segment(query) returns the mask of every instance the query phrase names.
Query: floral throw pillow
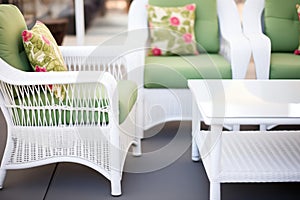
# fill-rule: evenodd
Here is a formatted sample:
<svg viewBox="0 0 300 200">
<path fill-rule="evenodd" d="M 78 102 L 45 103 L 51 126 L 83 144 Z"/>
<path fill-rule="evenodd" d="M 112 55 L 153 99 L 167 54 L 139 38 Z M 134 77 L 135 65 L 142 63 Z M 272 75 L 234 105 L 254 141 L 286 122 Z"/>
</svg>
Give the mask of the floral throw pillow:
<svg viewBox="0 0 300 200">
<path fill-rule="evenodd" d="M 25 50 L 26 53 L 31 65 L 36 72 L 64 71 L 67 71 L 67 68 L 64 62 L 62 55 L 58 46 L 56 42 L 49 29 L 41 22 L 37 21 L 33 28 L 30 30 L 24 30 L 22 33 L 22 37 Z M 50 85 L 49 88 L 55 95 L 58 98 L 63 99 L 65 94 L 62 90 L 62 86 L 54 85 Z"/>
<path fill-rule="evenodd" d="M 296 4 L 296 6 L 299 22 L 300 20 L 300 4 Z M 294 52 L 295 55 L 300 55 L 300 35 L 299 37 L 299 45 L 298 50 L 297 48 Z"/>
<path fill-rule="evenodd" d="M 181 7 L 161 7 L 150 5 L 147 6 L 148 13 L 148 17 L 150 32 L 151 43 L 149 55 L 157 56 L 168 55 L 193 55 L 198 54 L 195 40 L 194 27 L 195 18 L 195 14 L 196 4 L 191 4 Z"/>
</svg>

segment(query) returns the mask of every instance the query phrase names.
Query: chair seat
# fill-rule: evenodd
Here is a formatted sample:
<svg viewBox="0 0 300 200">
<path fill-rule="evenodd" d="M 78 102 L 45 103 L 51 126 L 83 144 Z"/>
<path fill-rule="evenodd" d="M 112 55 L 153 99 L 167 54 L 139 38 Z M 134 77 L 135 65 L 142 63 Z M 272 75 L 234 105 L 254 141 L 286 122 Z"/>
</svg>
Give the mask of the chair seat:
<svg viewBox="0 0 300 200">
<path fill-rule="evenodd" d="M 93 108 L 101 108 L 98 110 L 105 109 L 108 105 L 104 98 L 102 101 L 93 101 L 89 102 L 89 105 L 80 105 L 74 101 L 72 105 L 64 100 L 62 104 L 69 107 L 86 107 L 86 110 L 80 111 L 75 110 L 71 111 L 67 109 L 60 111 L 57 109 L 37 109 L 34 111 L 30 109 L 26 111 L 23 109 L 18 108 L 16 113 L 18 117 L 21 125 L 29 124 L 34 126 L 38 124 L 38 120 L 45 121 L 48 125 L 55 124 L 66 124 L 85 123 L 95 121 L 95 122 L 100 121 L 100 124 L 109 122 L 109 118 L 107 113 L 92 112 Z M 126 118 L 130 112 L 134 105 L 137 99 L 137 85 L 133 81 L 125 80 L 120 80 L 117 86 L 119 98 L 119 123 L 121 124 Z M 23 104 L 22 105 L 31 105 L 32 99 L 40 99 L 40 100 L 44 106 L 51 98 L 51 93 L 36 95 L 22 100 Z M 56 97 L 53 105 L 61 105 Z M 21 105 L 20 101 L 16 99 L 16 105 Z M 39 120 L 34 116 L 39 116 Z M 35 114 L 33 115 L 33 111 Z"/>
<path fill-rule="evenodd" d="M 189 56 L 150 56 L 146 57 L 145 63 L 144 76 L 144 88 L 187 88 L 187 79 L 221 79 L 232 79 L 231 64 L 222 56 L 218 54 L 199 54 L 201 55 Z"/>
<path fill-rule="evenodd" d="M 270 76 L 270 79 L 300 79 L 300 56 L 292 53 L 272 53 L 271 56 Z"/>
</svg>

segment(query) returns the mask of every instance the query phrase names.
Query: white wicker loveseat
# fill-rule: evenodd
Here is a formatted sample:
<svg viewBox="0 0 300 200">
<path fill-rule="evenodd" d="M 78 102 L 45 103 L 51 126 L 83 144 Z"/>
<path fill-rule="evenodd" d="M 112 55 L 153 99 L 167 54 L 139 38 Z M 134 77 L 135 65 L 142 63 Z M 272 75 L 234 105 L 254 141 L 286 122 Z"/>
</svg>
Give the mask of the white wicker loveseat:
<svg viewBox="0 0 300 200">
<path fill-rule="evenodd" d="M 191 94 L 187 86 L 187 80 L 191 78 L 225 78 L 241 79 L 245 78 L 251 54 L 251 50 L 249 42 L 242 32 L 240 18 L 235 2 L 231 0 L 203 1 L 196 1 L 188 0 L 182 1 L 134 0 L 131 4 L 129 12 L 128 31 L 129 39 L 127 44 L 136 47 L 130 54 L 131 61 L 130 66 L 136 74 L 135 78 L 139 85 L 139 89 L 140 99 L 138 109 L 142 118 L 141 127 L 146 130 L 158 124 L 170 121 L 192 120 L 192 111 Z M 149 57 L 147 54 L 150 48 L 149 43 L 150 39 L 147 9 L 147 4 L 150 4 L 165 7 L 171 7 L 182 6 L 193 3 L 197 4 L 196 10 L 200 9 L 199 13 L 206 13 L 210 16 L 208 17 L 203 14 L 196 14 L 195 24 L 199 24 L 194 29 L 203 29 L 206 36 L 197 41 L 205 50 L 196 56 L 190 56 L 179 58 L 181 56 L 162 56 L 160 58 L 153 56 Z M 193 68 L 185 64 L 197 66 L 193 69 L 203 76 L 195 77 L 194 73 L 187 72 L 193 75 L 190 77 L 180 73 L 180 70 L 185 71 L 184 67 Z M 213 43 L 217 44 L 217 51 L 214 46 L 211 48 L 208 43 Z M 168 86 L 168 83 L 173 81 L 175 86 Z M 215 29 L 212 34 L 206 30 Z M 217 61 L 223 63 L 218 67 Z M 160 87 L 154 87 L 159 83 Z M 166 74 L 165 70 L 171 72 Z M 158 75 L 162 77 L 159 81 Z M 180 63 L 185 63 L 180 67 Z M 223 76 L 225 70 L 227 74 Z M 201 21 L 201 17 L 205 18 Z M 152 77 L 148 77 L 149 73 Z M 176 71 L 179 67 L 181 69 Z M 147 84 L 152 86 L 148 87 Z"/>
<path fill-rule="evenodd" d="M 0 189 L 4 184 L 6 170 L 28 168 L 58 162 L 71 162 L 83 164 L 97 171 L 111 181 L 111 195 L 121 195 L 121 181 L 123 168 L 126 156 L 130 146 L 134 144 L 133 154 L 140 155 L 140 140 L 135 136 L 136 132 L 135 124 L 137 91 L 136 85 L 133 81 L 121 80 L 126 77 L 126 64 L 124 59 L 118 55 L 114 47 L 69 46 L 60 48 L 69 71 L 65 72 L 50 72 L 46 73 L 28 72 L 17 69 L 0 57 L 0 105 L 7 124 L 7 140 L 0 170 Z M 16 21 L 13 27 L 0 28 L 1 38 L 5 34 L 7 35 L 6 42 L 16 44 L 14 41 L 20 41 L 21 33 L 16 24 L 20 20 L 24 20 L 20 12 L 13 5 L 0 8 L 0 16 L 14 14 L 10 17 Z M 50 88 L 55 86 L 60 86 L 65 93 L 64 98 L 57 99 Z M 15 52 L 17 60 L 20 52 Z"/>
</svg>

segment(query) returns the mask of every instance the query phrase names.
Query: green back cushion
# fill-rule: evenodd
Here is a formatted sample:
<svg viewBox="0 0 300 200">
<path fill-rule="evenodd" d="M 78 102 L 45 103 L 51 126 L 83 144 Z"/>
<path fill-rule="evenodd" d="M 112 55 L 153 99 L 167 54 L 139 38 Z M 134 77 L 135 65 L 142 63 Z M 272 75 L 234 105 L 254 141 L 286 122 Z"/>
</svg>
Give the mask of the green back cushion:
<svg viewBox="0 0 300 200">
<path fill-rule="evenodd" d="M 219 31 L 218 27 L 217 8 L 215 0 L 199 0 L 195 1 L 191 0 L 149 0 L 149 4 L 152 5 L 164 7 L 170 7 L 183 6 L 189 4 L 196 3 L 196 8 L 195 31 L 195 35 L 197 43 L 201 45 L 197 48 L 201 52 L 206 51 L 210 53 L 217 53 L 219 50 Z"/>
<path fill-rule="evenodd" d="M 0 57 L 6 62 L 12 66 L 18 69 L 25 71 L 32 71 L 32 69 L 27 58 L 22 41 L 22 31 L 28 28 L 27 27 L 23 16 L 17 7 L 12 5 L 0 5 Z"/>
<path fill-rule="evenodd" d="M 264 22 L 265 26 L 265 34 L 270 38 L 271 42 L 271 48 L 272 52 L 292 52 L 298 48 L 299 42 L 299 22 L 296 8 L 296 4 L 300 2 L 300 0 L 265 0 Z"/>
</svg>

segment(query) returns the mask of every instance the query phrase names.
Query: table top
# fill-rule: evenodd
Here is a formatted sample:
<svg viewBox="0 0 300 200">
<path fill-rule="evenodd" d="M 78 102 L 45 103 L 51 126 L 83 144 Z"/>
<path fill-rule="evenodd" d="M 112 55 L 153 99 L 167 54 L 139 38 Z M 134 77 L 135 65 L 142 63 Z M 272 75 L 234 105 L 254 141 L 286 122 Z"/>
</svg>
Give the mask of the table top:
<svg viewBox="0 0 300 200">
<path fill-rule="evenodd" d="M 223 123 L 230 124 L 258 124 L 263 123 L 300 124 L 300 80 L 228 80 L 213 80 L 188 80 L 188 85 L 192 93 L 195 102 L 206 124 L 219 124 Z"/>
</svg>

